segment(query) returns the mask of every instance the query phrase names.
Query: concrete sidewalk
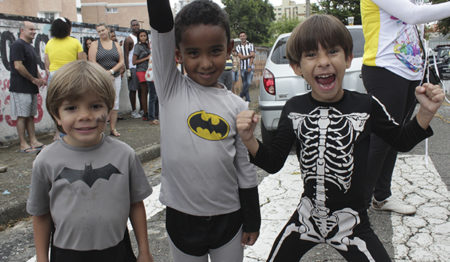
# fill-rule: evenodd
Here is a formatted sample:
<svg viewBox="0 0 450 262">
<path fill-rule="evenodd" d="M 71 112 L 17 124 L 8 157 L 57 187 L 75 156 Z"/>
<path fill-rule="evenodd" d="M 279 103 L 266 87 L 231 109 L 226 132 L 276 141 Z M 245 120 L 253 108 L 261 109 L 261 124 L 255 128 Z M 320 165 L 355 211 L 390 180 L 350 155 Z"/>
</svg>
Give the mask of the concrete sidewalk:
<svg viewBox="0 0 450 262">
<path fill-rule="evenodd" d="M 20 153 L 18 141 L 14 141 L 6 148 L 0 148 L 0 166 L 7 166 L 7 171 L 0 174 L 0 228 L 17 220 L 28 216 L 25 210 L 26 200 L 28 196 L 29 188 L 31 181 L 31 173 L 32 163 L 36 156 L 36 153 Z M 117 128 L 121 135 L 118 139 L 122 140 L 135 149 L 135 150 L 143 163 L 159 156 L 159 138 L 160 130 L 159 125 L 150 125 L 148 121 L 143 121 L 140 119 L 133 119 L 128 115 L 123 115 L 123 119 L 118 121 Z M 47 144 L 52 143 L 53 133 L 39 135 L 38 138 L 42 143 Z M 109 125 L 105 133 L 109 134 Z"/>
</svg>

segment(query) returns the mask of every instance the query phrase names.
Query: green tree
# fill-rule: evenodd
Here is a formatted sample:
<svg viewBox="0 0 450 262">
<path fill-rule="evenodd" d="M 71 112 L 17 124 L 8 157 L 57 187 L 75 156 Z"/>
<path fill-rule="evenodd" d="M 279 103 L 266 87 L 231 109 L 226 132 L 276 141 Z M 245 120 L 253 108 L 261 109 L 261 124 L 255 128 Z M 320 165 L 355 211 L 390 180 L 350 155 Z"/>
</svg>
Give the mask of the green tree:
<svg viewBox="0 0 450 262">
<path fill-rule="evenodd" d="M 439 21 L 438 24 L 438 28 L 440 32 L 444 35 L 448 35 L 446 34 L 450 33 L 450 17 L 444 19 Z M 446 2 L 449 0 L 432 0 L 432 3 L 434 4 Z"/>
<path fill-rule="evenodd" d="M 289 18 L 283 17 L 282 19 L 278 21 L 272 22 L 269 28 L 269 37 L 268 42 L 263 44 L 265 46 L 272 46 L 276 39 L 279 35 L 285 33 L 292 32 L 295 27 L 301 22 L 304 20 L 300 20 L 297 18 Z"/>
<path fill-rule="evenodd" d="M 329 14 L 335 16 L 345 24 L 348 25 L 347 17 L 354 17 L 354 25 L 361 25 L 360 4 L 360 0 L 319 0 L 315 3 L 311 4 L 311 9 L 313 13 Z"/>
<path fill-rule="evenodd" d="M 238 37 L 239 31 L 245 31 L 250 42 L 257 44 L 266 43 L 270 37 L 268 33 L 270 25 L 274 18 L 273 6 L 266 0 L 222 0 L 222 2 L 225 6 L 225 11 L 229 14 L 232 37 Z"/>
</svg>

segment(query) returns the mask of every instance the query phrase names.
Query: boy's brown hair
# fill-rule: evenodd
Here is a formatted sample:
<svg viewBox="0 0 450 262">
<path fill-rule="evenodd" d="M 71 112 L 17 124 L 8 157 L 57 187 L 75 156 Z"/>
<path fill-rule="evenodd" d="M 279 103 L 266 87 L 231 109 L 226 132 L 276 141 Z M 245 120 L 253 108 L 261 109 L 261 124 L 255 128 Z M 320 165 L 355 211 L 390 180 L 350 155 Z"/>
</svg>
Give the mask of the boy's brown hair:
<svg viewBox="0 0 450 262">
<path fill-rule="evenodd" d="M 56 124 L 57 124 L 56 117 L 59 118 L 59 108 L 65 100 L 75 101 L 90 91 L 102 99 L 107 106 L 109 112 L 113 108 L 115 97 L 115 92 L 111 75 L 107 73 L 105 69 L 95 63 L 83 60 L 79 60 L 67 64 L 63 66 L 56 72 L 52 78 L 47 92 L 46 103 L 47 110 Z M 58 131 L 64 132 L 61 127 L 57 125 Z"/>
<path fill-rule="evenodd" d="M 290 64 L 295 64 L 300 65 L 301 58 L 303 52 L 314 51 L 318 50 L 319 43 L 324 48 L 332 48 L 336 46 L 341 46 L 344 50 L 346 58 L 352 55 L 353 45 L 351 34 L 342 22 L 334 16 L 328 15 L 313 15 L 298 25 L 292 32 L 291 36 L 290 36 L 286 45 L 286 54 Z"/>
</svg>

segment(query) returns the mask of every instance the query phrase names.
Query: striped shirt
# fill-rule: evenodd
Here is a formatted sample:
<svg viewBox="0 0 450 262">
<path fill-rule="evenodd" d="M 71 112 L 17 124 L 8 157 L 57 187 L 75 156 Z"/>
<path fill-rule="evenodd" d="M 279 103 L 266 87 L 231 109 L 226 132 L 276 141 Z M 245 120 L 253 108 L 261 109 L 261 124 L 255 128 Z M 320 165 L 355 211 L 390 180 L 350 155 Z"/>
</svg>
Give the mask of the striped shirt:
<svg viewBox="0 0 450 262">
<path fill-rule="evenodd" d="M 233 62 L 231 58 L 229 59 L 226 60 L 226 61 L 224 70 L 227 71 L 228 71 L 232 70 L 233 66 Z"/>
<path fill-rule="evenodd" d="M 255 51 L 254 48 L 253 44 L 247 41 L 245 45 L 239 44 L 236 48 L 236 52 L 237 50 L 238 54 L 243 54 L 241 55 L 246 56 L 250 55 L 250 53 Z M 246 58 L 248 59 L 241 59 L 240 62 L 240 66 L 241 70 L 247 70 L 249 66 L 250 60 L 250 58 Z"/>
</svg>

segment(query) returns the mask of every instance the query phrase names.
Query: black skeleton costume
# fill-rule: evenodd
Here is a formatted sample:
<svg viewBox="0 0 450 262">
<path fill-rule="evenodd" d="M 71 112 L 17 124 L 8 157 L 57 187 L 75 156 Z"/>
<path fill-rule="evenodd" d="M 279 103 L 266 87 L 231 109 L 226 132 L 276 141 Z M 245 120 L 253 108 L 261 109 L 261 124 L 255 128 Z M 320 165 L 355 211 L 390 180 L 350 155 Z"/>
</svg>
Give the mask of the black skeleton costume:
<svg viewBox="0 0 450 262">
<path fill-rule="evenodd" d="M 270 146 L 261 144 L 255 157 L 250 159 L 253 163 L 271 173 L 275 173 L 282 168 L 294 141 L 297 145 L 297 150 L 304 187 L 304 191 L 297 209 L 274 243 L 268 261 L 299 261 L 303 254 L 318 243 L 328 243 L 350 261 L 389 261 L 389 257 L 381 243 L 370 228 L 364 198 L 365 194 L 363 185 L 367 179 L 367 164 L 370 133 L 373 132 L 400 151 L 407 151 L 423 139 L 433 134 L 431 128 L 424 130 L 419 126 L 415 118 L 402 126 L 396 123 L 377 99 L 368 95 L 345 90 L 343 98 L 335 103 L 322 103 L 314 100 L 310 94 L 294 97 L 287 102 L 282 112 L 276 136 Z"/>
</svg>

